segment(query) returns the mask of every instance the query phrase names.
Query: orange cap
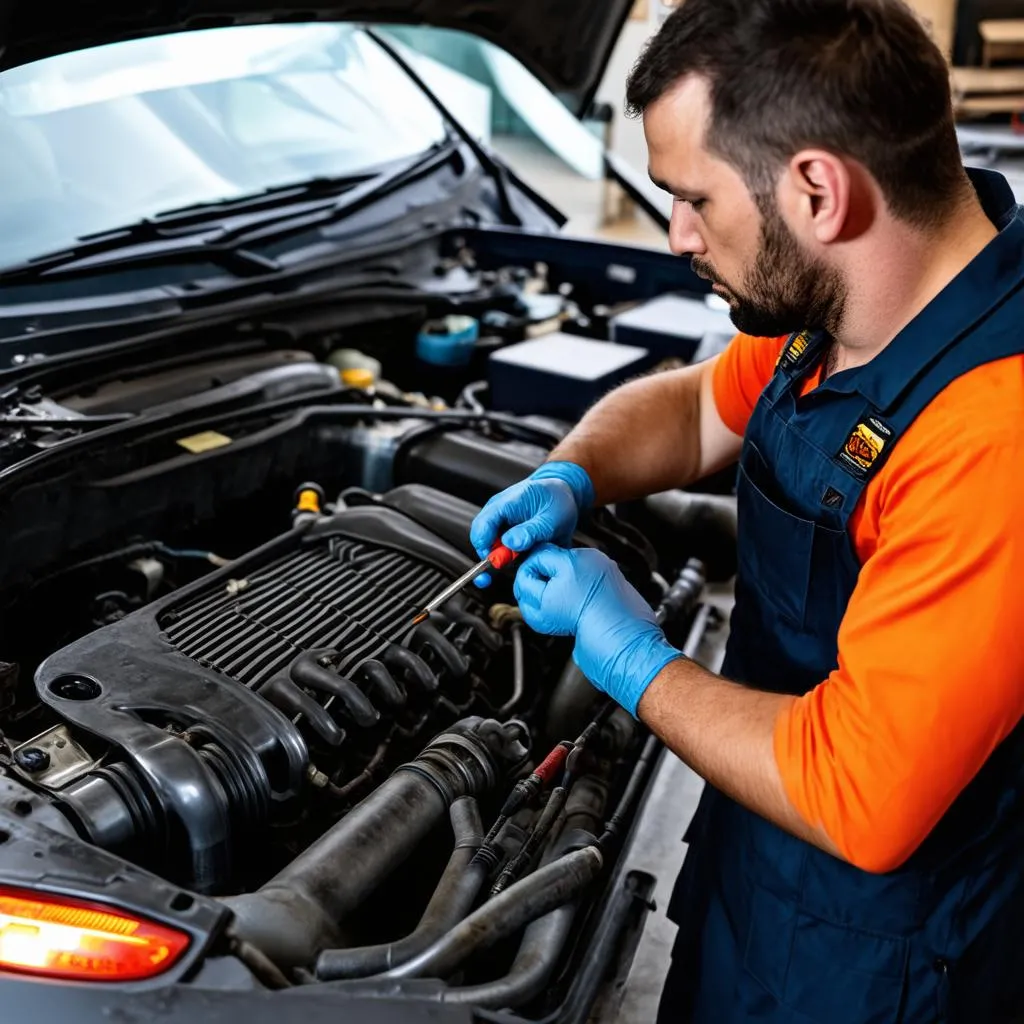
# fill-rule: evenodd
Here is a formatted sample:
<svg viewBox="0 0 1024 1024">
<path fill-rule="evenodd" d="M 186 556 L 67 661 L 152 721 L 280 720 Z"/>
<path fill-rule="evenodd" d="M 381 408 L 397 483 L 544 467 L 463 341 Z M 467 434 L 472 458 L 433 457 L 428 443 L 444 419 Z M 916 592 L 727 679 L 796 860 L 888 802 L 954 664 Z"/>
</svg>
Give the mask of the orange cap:
<svg viewBox="0 0 1024 1024">
<path fill-rule="evenodd" d="M 341 371 L 341 382 L 347 386 L 358 388 L 371 388 L 375 383 L 376 379 L 374 373 L 367 368 L 353 367 Z"/>
</svg>

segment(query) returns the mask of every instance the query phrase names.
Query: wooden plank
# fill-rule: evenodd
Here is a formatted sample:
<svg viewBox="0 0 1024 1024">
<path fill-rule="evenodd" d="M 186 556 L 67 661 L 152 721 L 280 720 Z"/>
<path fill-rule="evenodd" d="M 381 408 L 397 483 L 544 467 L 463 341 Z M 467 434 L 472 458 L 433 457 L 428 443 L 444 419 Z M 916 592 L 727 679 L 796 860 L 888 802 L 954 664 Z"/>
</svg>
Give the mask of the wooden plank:
<svg viewBox="0 0 1024 1024">
<path fill-rule="evenodd" d="M 1024 19 L 987 19 L 979 23 L 979 33 L 982 38 L 982 63 L 989 66 L 998 60 L 1013 60 L 1024 57 Z"/>
<path fill-rule="evenodd" d="M 980 115 L 1003 113 L 1024 113 L 1024 93 L 1014 94 L 983 96 L 976 96 L 962 99 L 954 104 L 957 116 L 961 116 L 969 114 Z"/>
<path fill-rule="evenodd" d="M 1024 44 L 1024 19 L 992 19 L 979 22 L 978 30 L 985 42 L 1008 44 Z"/>
<path fill-rule="evenodd" d="M 951 70 L 952 87 L 955 95 L 963 96 L 976 94 L 1013 93 L 1024 91 L 1024 68 L 992 68 L 956 67 Z"/>
</svg>

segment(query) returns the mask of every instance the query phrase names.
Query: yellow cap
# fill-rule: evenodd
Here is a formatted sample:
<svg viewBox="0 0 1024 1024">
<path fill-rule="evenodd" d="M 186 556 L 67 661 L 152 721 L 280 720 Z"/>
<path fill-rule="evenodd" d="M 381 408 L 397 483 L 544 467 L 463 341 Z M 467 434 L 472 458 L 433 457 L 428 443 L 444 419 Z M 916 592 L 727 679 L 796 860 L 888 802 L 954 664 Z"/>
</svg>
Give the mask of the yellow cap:
<svg viewBox="0 0 1024 1024">
<path fill-rule="evenodd" d="M 362 388 L 368 388 L 373 386 L 375 382 L 375 375 L 371 370 L 364 368 L 360 368 L 354 367 L 341 370 L 341 377 L 342 383 L 349 387 Z"/>
<path fill-rule="evenodd" d="M 299 495 L 296 503 L 296 507 L 299 511 L 319 513 L 320 509 L 320 501 L 318 493 L 311 489 L 303 489 Z"/>
</svg>

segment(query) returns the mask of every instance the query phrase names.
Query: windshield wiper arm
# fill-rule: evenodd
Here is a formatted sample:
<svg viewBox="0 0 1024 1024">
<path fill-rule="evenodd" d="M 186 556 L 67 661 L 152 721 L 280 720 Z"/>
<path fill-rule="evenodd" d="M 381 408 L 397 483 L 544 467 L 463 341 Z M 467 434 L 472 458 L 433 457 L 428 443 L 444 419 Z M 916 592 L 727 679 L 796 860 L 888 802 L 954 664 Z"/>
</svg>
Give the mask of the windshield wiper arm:
<svg viewBox="0 0 1024 1024">
<path fill-rule="evenodd" d="M 407 163 L 354 184 L 346 184 L 340 195 L 317 198 L 327 186 L 324 178 L 241 200 L 225 201 L 223 210 L 209 207 L 186 208 L 97 235 L 84 237 L 73 247 L 44 255 L 0 270 L 0 286 L 36 282 L 53 277 L 153 263 L 211 262 L 237 277 L 265 276 L 282 270 L 279 262 L 245 248 L 243 239 L 257 230 L 262 237 L 274 237 L 320 224 L 335 223 L 448 162 L 457 150 L 457 141 L 451 138 Z M 238 209 L 245 201 L 254 204 L 251 210 Z"/>
<path fill-rule="evenodd" d="M 378 178 L 378 174 L 360 174 L 337 177 L 319 176 L 308 180 L 270 187 L 251 194 L 226 199 L 195 203 L 161 212 L 149 219 L 161 228 L 208 225 L 211 220 L 218 221 L 234 215 L 278 209 L 295 203 L 322 198 L 336 198 L 352 188 Z"/>
<path fill-rule="evenodd" d="M 0 270 L 0 286 L 34 283 L 52 276 L 121 268 L 130 264 L 175 263 L 202 260 L 215 264 L 239 277 L 274 272 L 280 269 L 278 262 L 237 247 L 223 247 L 218 244 L 219 229 L 209 227 L 204 231 L 195 230 L 183 235 L 179 233 L 165 234 L 158 223 L 148 219 L 115 231 L 83 238 L 73 247 L 44 255 Z"/>
</svg>

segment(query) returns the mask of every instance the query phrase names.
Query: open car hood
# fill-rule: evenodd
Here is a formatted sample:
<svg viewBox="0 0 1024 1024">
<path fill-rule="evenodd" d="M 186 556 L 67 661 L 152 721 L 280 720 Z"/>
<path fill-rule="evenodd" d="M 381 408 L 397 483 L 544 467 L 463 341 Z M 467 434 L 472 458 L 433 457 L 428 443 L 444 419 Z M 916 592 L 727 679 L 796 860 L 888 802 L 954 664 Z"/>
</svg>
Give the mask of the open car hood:
<svg viewBox="0 0 1024 1024">
<path fill-rule="evenodd" d="M 557 0 L 343 0 L 334 4 L 292 0 L 196 0 L 172 3 L 165 0 L 83 0 L 73 4 L 55 4 L 41 0 L 0 0 L 0 70 L 64 52 L 122 40 L 185 30 L 289 20 L 333 20 L 437 26 L 471 32 L 506 49 L 581 115 L 592 98 L 633 0 Z"/>
</svg>

